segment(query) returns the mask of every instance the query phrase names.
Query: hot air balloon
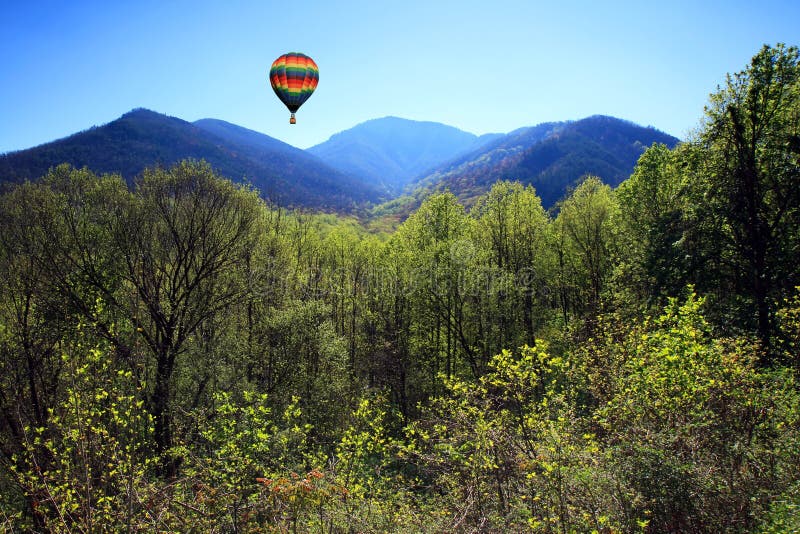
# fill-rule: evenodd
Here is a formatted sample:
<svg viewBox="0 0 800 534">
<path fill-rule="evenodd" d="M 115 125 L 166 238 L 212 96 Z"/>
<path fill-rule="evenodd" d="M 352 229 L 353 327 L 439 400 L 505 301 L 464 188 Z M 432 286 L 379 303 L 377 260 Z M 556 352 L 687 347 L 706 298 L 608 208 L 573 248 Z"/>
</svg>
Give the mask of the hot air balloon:
<svg viewBox="0 0 800 534">
<path fill-rule="evenodd" d="M 317 86 L 319 78 L 319 71 L 315 62 L 309 57 L 301 53 L 291 52 L 282 55 L 273 62 L 269 75 L 271 85 L 276 95 L 287 107 L 291 113 L 290 124 L 296 124 L 295 113 L 298 109 L 311 95 Z"/>
</svg>

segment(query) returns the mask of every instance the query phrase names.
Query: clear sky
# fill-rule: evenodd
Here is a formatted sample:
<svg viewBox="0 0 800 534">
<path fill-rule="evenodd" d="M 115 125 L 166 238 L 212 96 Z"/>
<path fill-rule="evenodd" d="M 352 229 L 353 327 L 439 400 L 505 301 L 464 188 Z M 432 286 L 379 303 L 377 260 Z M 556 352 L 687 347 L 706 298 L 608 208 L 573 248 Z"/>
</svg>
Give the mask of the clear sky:
<svg viewBox="0 0 800 534">
<path fill-rule="evenodd" d="M 190 0 L 0 0 L 0 152 L 26 148 L 112 121 L 133 108 L 142 107 L 191 121 L 206 117 L 222 119 L 269 135 L 304 149 L 365 120 L 389 115 L 445 123 L 476 134 L 508 131 L 546 121 L 576 119 L 604 113 L 654 127 L 683 138 L 698 124 L 709 94 L 723 81 L 726 73 L 742 70 L 764 43 L 800 45 L 800 0 L 631 2 L 502 0 L 301 1 Z M 318 89 L 298 112 L 298 125 L 288 125 L 289 114 L 270 89 L 266 75 L 274 58 L 287 51 L 301 51 L 313 57 L 321 69 Z"/>
</svg>

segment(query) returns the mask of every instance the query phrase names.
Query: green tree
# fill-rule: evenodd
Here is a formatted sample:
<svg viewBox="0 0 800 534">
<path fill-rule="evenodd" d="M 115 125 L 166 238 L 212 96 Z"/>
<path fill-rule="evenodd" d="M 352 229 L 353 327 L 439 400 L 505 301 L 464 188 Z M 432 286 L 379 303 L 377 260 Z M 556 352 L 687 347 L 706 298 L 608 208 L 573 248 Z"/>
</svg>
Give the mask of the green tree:
<svg viewBox="0 0 800 534">
<path fill-rule="evenodd" d="M 524 346 L 516 352 L 504 351 L 493 358 L 486 373 L 477 382 L 456 378 L 446 381 L 446 391 L 426 405 L 420 418 L 408 427 L 408 443 L 403 453 L 416 464 L 437 497 L 433 506 L 441 514 L 432 514 L 432 520 L 439 520 L 436 530 L 468 530 L 562 532 L 623 529 L 634 532 L 644 524 L 643 515 L 637 516 L 623 507 L 629 491 L 611 472 L 588 421 L 580 417 L 574 408 L 574 397 L 581 382 L 572 380 L 575 371 L 571 362 L 549 353 L 545 341 L 539 340 L 535 348 Z"/>
<path fill-rule="evenodd" d="M 471 247 L 470 228 L 472 222 L 454 195 L 447 193 L 430 196 L 422 205 L 398 230 L 394 238 L 402 250 L 408 251 L 413 284 L 415 333 L 415 339 L 420 356 L 426 360 L 431 384 L 435 384 L 437 374 L 441 371 L 448 376 L 466 369 L 475 376 L 481 375 L 483 363 L 476 348 L 475 339 L 468 316 L 467 300 L 464 289 L 464 275 L 468 264 L 464 260 L 463 249 Z"/>
<path fill-rule="evenodd" d="M 3 281 L 0 285 L 0 366 L 3 372 L 0 381 L 0 444 L 4 460 L 22 470 L 27 468 L 22 456 L 16 454 L 26 445 L 24 428 L 47 428 L 53 410 L 62 402 L 65 389 L 61 353 L 75 342 L 77 325 L 82 324 L 99 338 L 114 339 L 114 310 L 96 304 L 119 285 L 115 256 L 107 253 L 109 242 L 108 223 L 113 219 L 112 208 L 127 191 L 120 177 L 99 178 L 87 170 L 79 170 L 63 165 L 51 170 L 38 184 L 23 184 L 2 197 L 0 204 L 0 220 L 3 230 L 0 240 L 0 269 Z M 48 468 L 46 455 L 40 457 L 41 468 Z M 29 493 L 28 504 L 33 504 Z"/>
<path fill-rule="evenodd" d="M 484 359 L 488 360 L 491 356 L 504 348 L 533 343 L 537 332 L 547 319 L 548 284 L 553 268 L 554 258 L 551 249 L 550 221 L 533 187 L 509 182 L 497 182 L 488 194 L 478 199 L 471 213 L 476 218 L 474 259 L 485 264 L 477 273 L 475 284 L 471 288 L 475 306 L 480 312 L 480 324 L 485 325 L 479 337 L 483 340 Z"/>
<path fill-rule="evenodd" d="M 748 68 L 727 78 L 724 86 L 711 96 L 697 141 L 704 155 L 695 161 L 700 179 L 693 184 L 694 219 L 700 221 L 692 226 L 701 231 L 711 228 L 715 230 L 702 238 L 717 243 L 717 252 L 730 291 L 747 299 L 739 320 L 757 333 L 762 344 L 769 349 L 775 329 L 774 321 L 775 303 L 788 296 L 800 277 L 795 251 L 800 243 L 800 194 L 797 184 L 800 179 L 800 66 L 797 47 L 765 46 L 753 58 Z M 769 362 L 774 351 L 767 350 L 765 362 Z M 702 219 L 711 219 L 711 223 L 702 225 Z"/>
<path fill-rule="evenodd" d="M 123 306 L 149 352 L 153 366 L 153 386 L 149 396 L 149 409 L 154 419 L 156 448 L 165 455 L 173 444 L 174 374 L 178 360 L 203 324 L 229 309 L 244 297 L 246 289 L 242 272 L 259 231 L 258 216 L 261 205 L 256 195 L 216 176 L 207 164 L 184 162 L 168 170 L 160 169 L 145 172 L 129 202 L 120 207 L 118 221 L 113 230 L 115 244 L 124 262 L 121 275 L 131 289 L 129 294 L 117 300 L 118 305 Z M 174 475 L 177 465 L 169 460 L 165 471 Z"/>
<path fill-rule="evenodd" d="M 684 249 L 675 245 L 681 242 L 684 229 L 684 219 L 685 199 L 681 161 L 688 157 L 686 147 L 682 146 L 672 151 L 662 144 L 654 144 L 642 154 L 630 178 L 621 184 L 615 193 L 619 201 L 621 225 L 620 246 L 625 252 L 620 264 L 627 272 L 619 273 L 623 278 L 614 290 L 624 291 L 623 285 L 635 292 L 635 296 L 640 302 L 661 294 L 671 295 L 693 280 L 686 279 L 691 266 L 685 266 Z"/>
<path fill-rule="evenodd" d="M 572 304 L 579 312 L 593 314 L 600 310 L 600 299 L 608 277 L 610 275 L 618 244 L 618 204 L 610 188 L 595 177 L 588 177 L 573 192 L 567 199 L 560 204 L 560 210 L 555 222 L 556 230 L 560 235 L 561 251 L 560 267 L 563 287 L 568 288 L 573 295 Z"/>
<path fill-rule="evenodd" d="M 152 433 L 152 420 L 143 406 L 139 389 L 130 370 L 115 369 L 105 341 L 91 347 L 91 330 L 79 325 L 71 343 L 61 345 L 61 375 L 64 385 L 63 395 L 49 410 L 49 417 L 44 424 L 31 424 L 23 427 L 24 443 L 10 467 L 17 491 L 21 490 L 30 502 L 32 524 L 21 518 L 16 526 L 20 528 L 61 532 L 107 530 L 136 530 L 153 528 L 153 517 L 149 513 L 147 502 L 157 491 L 148 479 L 156 458 L 147 452 Z"/>
</svg>

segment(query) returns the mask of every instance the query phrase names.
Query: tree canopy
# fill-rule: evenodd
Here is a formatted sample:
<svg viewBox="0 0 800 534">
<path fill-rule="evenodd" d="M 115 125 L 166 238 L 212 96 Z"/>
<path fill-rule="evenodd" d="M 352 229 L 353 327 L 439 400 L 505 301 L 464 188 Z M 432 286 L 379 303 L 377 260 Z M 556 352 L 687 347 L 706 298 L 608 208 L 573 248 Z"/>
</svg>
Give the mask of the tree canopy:
<svg viewBox="0 0 800 534">
<path fill-rule="evenodd" d="M 800 237 L 800 69 L 796 47 L 765 46 L 743 72 L 731 76 L 712 96 L 697 134 L 673 149 L 656 143 L 645 151 L 632 175 L 617 190 L 588 175 L 548 213 L 533 187 L 502 180 L 466 208 L 449 192 L 431 195 L 392 233 L 377 232 L 351 218 L 280 209 L 263 201 L 254 190 L 223 180 L 206 162 L 190 161 L 146 170 L 130 188 L 121 177 L 63 165 L 0 196 L 0 523 L 7 531 L 456 532 L 784 532 L 800 529 L 800 393 L 800 274 L 797 255 Z"/>
</svg>

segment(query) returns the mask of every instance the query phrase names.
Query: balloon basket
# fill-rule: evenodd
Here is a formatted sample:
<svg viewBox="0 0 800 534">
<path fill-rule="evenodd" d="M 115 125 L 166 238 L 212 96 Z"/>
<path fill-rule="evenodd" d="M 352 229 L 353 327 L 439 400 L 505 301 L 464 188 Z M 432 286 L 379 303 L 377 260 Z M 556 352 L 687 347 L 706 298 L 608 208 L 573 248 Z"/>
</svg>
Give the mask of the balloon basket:
<svg viewBox="0 0 800 534">
<path fill-rule="evenodd" d="M 289 123 L 292 124 L 296 124 L 296 120 L 294 112 L 293 114 L 292 112 Z"/>
</svg>

